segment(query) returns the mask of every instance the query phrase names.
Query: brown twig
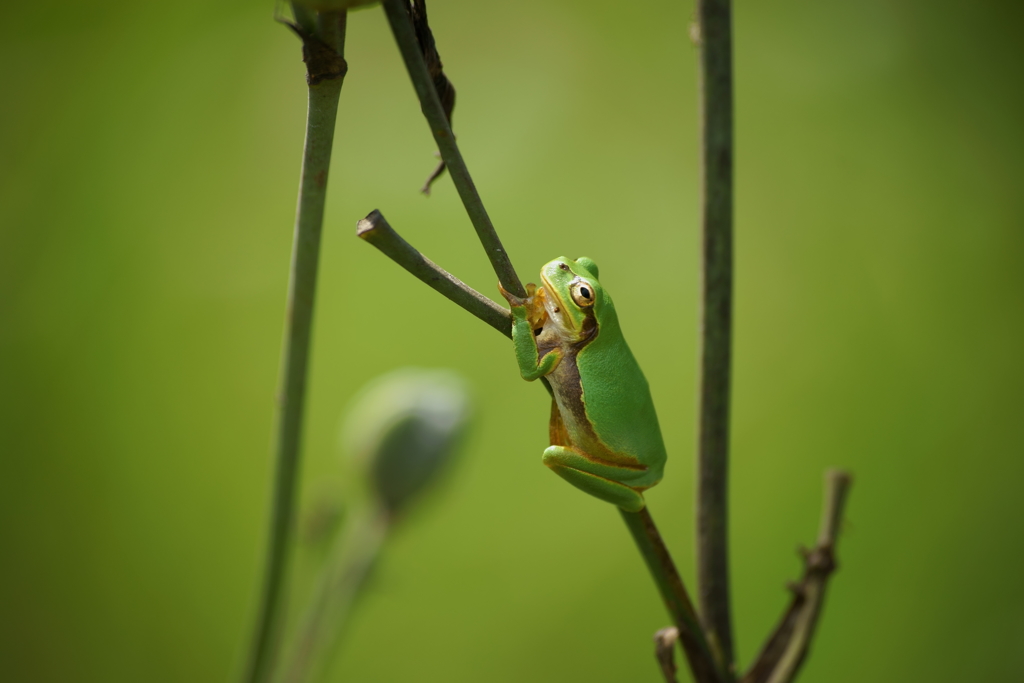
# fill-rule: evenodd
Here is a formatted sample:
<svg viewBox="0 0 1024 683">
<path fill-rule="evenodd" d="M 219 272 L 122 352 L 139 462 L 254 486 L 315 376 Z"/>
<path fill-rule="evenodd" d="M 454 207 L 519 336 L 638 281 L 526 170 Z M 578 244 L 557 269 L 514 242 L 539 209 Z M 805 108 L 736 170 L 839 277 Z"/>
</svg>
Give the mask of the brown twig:
<svg viewBox="0 0 1024 683">
<path fill-rule="evenodd" d="M 703 241 L 703 310 L 697 500 L 697 581 L 702 623 L 715 654 L 732 680 L 733 676 L 733 646 L 729 584 L 727 495 L 733 268 L 733 118 L 731 20 L 730 0 L 697 0 L 697 39 L 700 45 L 702 97 Z"/>
<path fill-rule="evenodd" d="M 824 601 L 828 580 L 837 567 L 835 556 L 835 548 L 846 499 L 852 480 L 850 473 L 839 470 L 829 470 L 825 476 L 825 489 L 822 516 L 817 544 L 810 550 L 802 550 L 805 566 L 803 576 L 799 583 L 791 584 L 792 597 L 788 607 L 749 671 L 743 676 L 742 683 L 788 683 L 794 679 L 806 657 Z"/>
</svg>

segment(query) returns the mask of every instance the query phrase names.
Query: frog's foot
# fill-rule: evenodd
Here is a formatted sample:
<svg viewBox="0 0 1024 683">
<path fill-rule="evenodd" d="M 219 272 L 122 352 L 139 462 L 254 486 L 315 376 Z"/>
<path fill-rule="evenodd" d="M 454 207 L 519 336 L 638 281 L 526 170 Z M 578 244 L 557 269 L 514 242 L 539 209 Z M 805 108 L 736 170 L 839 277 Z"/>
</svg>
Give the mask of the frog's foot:
<svg viewBox="0 0 1024 683">
<path fill-rule="evenodd" d="M 634 471 L 607 465 L 597 465 L 572 449 L 560 446 L 551 446 L 544 451 L 543 461 L 546 466 L 573 485 L 587 493 L 630 512 L 637 512 L 645 507 L 645 501 L 641 493 L 623 484 L 589 470 L 599 469 L 604 474 L 611 474 L 618 469 L 635 474 Z"/>
</svg>

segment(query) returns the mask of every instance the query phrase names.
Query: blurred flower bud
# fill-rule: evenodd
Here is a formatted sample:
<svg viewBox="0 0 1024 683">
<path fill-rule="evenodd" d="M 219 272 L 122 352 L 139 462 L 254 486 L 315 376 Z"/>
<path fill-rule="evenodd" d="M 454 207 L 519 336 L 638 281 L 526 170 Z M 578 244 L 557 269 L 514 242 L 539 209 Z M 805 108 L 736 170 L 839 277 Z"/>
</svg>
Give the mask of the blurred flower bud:
<svg viewBox="0 0 1024 683">
<path fill-rule="evenodd" d="M 343 431 L 344 441 L 374 494 L 389 512 L 396 512 L 430 484 L 455 451 L 467 425 L 471 407 L 467 387 L 462 377 L 452 371 L 403 368 L 379 377 L 368 384 L 354 400 L 345 420 Z"/>
</svg>

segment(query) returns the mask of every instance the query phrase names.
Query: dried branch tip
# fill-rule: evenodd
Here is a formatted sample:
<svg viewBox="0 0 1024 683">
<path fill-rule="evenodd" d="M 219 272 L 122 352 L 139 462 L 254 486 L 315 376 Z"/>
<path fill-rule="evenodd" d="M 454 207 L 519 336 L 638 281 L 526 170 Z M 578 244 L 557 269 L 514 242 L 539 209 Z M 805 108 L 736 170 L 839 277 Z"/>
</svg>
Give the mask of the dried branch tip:
<svg viewBox="0 0 1024 683">
<path fill-rule="evenodd" d="M 672 626 L 658 630 L 653 637 L 655 645 L 655 655 L 664 676 L 666 683 L 677 683 L 677 668 L 674 655 L 675 645 L 679 637 L 679 632 L 676 627 Z"/>
<path fill-rule="evenodd" d="M 379 211 L 375 209 L 364 218 L 358 221 L 356 233 L 358 237 L 364 240 L 371 236 L 370 233 L 378 228 L 383 220 L 383 216 Z"/>
</svg>

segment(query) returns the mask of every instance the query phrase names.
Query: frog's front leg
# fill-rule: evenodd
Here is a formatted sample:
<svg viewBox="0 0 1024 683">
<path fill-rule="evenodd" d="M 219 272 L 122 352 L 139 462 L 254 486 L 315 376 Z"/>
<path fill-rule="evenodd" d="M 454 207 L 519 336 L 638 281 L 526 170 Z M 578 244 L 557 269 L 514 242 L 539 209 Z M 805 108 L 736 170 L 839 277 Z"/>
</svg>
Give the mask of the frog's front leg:
<svg viewBox="0 0 1024 683">
<path fill-rule="evenodd" d="M 557 347 L 540 356 L 536 341 L 536 332 L 531 317 L 533 303 L 532 297 L 525 299 L 517 297 L 508 292 L 499 283 L 499 290 L 509 303 L 513 320 L 513 342 L 516 357 L 522 377 L 530 382 L 550 373 L 556 368 L 562 357 L 562 349 Z"/>
<path fill-rule="evenodd" d="M 596 463 L 570 448 L 562 446 L 551 446 L 544 451 L 543 460 L 544 464 L 570 483 L 587 493 L 630 512 L 637 512 L 644 508 L 645 502 L 641 493 L 618 481 L 618 479 L 636 477 L 637 471 L 632 469 L 613 465 Z"/>
</svg>

